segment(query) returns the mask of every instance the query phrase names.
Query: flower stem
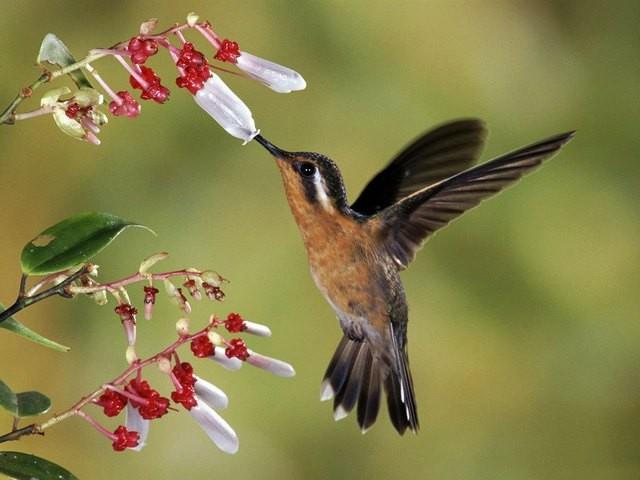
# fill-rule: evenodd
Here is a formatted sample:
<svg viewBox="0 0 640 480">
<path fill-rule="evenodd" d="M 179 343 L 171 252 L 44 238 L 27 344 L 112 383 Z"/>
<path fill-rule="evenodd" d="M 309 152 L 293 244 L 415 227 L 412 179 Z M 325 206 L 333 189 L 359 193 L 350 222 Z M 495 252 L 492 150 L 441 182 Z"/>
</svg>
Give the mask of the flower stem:
<svg viewBox="0 0 640 480">
<path fill-rule="evenodd" d="M 15 123 L 16 119 L 16 109 L 24 100 L 31 97 L 34 91 L 42 85 L 51 81 L 59 77 L 70 73 L 83 67 L 89 63 L 107 55 L 106 53 L 96 52 L 94 53 L 90 52 L 88 56 L 81 60 L 58 70 L 52 71 L 46 70 L 31 84 L 21 89 L 19 93 L 0 115 L 0 124 L 6 124 L 11 125 Z"/>
<path fill-rule="evenodd" d="M 123 66 L 134 78 L 141 86 L 143 90 L 146 90 L 149 86 L 148 82 L 134 69 L 119 55 L 114 55 L 117 61 L 119 61 Z"/>
<path fill-rule="evenodd" d="M 92 65 L 87 64 L 85 68 L 94 78 L 107 93 L 111 98 L 118 105 L 122 105 L 123 101 L 111 88 L 98 73 Z"/>
<path fill-rule="evenodd" d="M 0 116 L 0 124 L 6 124 L 11 125 L 15 123 L 15 110 L 25 99 L 30 97 L 37 88 L 50 80 L 51 72 L 46 71 L 32 83 L 26 87 L 22 88 L 19 94 L 14 99 L 5 109 Z"/>
<path fill-rule="evenodd" d="M 36 117 L 53 113 L 54 107 L 48 105 L 40 108 L 36 110 L 19 114 L 13 114 L 13 121 L 18 121 L 25 120 Z"/>
<path fill-rule="evenodd" d="M 87 421 L 90 424 L 99 432 L 111 440 L 115 440 L 115 435 L 109 431 L 91 416 L 85 412 L 81 411 L 77 411 L 75 414 Z"/>
<path fill-rule="evenodd" d="M 196 24 L 195 29 L 208 41 L 215 47 L 213 48 L 219 49 L 221 44 L 219 39 L 211 29 L 211 28 L 207 26 L 203 26 L 200 24 Z"/>
<path fill-rule="evenodd" d="M 183 270 L 179 270 L 161 273 L 136 273 L 117 281 L 89 286 L 72 286 L 68 289 L 74 294 L 79 293 L 95 293 L 104 290 L 111 291 L 119 289 L 128 285 L 134 283 L 149 279 L 154 280 L 163 280 L 177 276 L 192 277 L 196 277 L 200 276 L 202 272 L 184 269 Z"/>
</svg>

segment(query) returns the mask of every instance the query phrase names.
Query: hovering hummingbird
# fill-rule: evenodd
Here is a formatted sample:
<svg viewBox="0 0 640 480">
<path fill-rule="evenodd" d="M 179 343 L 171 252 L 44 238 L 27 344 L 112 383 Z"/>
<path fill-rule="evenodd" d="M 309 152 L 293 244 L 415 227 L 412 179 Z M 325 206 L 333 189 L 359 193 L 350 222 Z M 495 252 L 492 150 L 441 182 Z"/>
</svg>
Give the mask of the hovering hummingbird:
<svg viewBox="0 0 640 480">
<path fill-rule="evenodd" d="M 336 313 L 344 334 L 329 364 L 322 383 L 321 400 L 334 399 L 334 417 L 337 421 L 348 415 L 357 403 L 357 420 L 363 433 L 373 425 L 378 415 L 382 385 L 385 389 L 390 418 L 396 430 L 403 435 L 407 428 L 417 433 L 419 422 L 407 350 L 408 306 L 399 273 L 407 267 L 428 237 L 476 205 L 510 185 L 551 157 L 572 138 L 574 132 L 563 133 L 522 148 L 471 168 L 482 150 L 486 134 L 484 123 L 476 119 L 462 119 L 442 125 L 421 135 L 403 150 L 369 182 L 355 202 L 349 206 L 341 173 L 335 162 L 320 153 L 283 151 L 260 135 L 254 138 L 274 156 L 282 177 L 287 198 L 307 251 L 311 274 L 318 288 Z"/>
</svg>

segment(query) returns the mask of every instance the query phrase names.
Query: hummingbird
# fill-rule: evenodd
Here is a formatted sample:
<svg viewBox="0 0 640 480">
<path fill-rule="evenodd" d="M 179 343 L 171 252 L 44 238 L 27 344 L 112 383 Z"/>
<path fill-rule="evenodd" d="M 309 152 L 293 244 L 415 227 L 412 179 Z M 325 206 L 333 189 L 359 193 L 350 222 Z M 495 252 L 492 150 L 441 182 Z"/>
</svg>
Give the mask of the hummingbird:
<svg viewBox="0 0 640 480">
<path fill-rule="evenodd" d="M 333 414 L 335 421 L 346 417 L 357 404 L 357 421 L 363 434 L 375 423 L 380 409 L 381 393 L 385 391 L 390 421 L 401 436 L 408 429 L 416 433 L 420 427 L 407 347 L 408 305 L 400 274 L 411 262 L 426 240 L 439 230 L 485 199 L 501 191 L 541 165 L 573 137 L 574 131 L 556 135 L 473 167 L 483 148 L 487 132 L 483 121 L 471 118 L 452 121 L 424 133 L 403 149 L 369 182 L 356 200 L 349 205 L 342 176 L 337 164 L 327 156 L 318 153 L 285 151 L 258 134 L 255 139 L 274 157 L 282 178 L 287 199 L 305 245 L 312 277 L 317 287 L 336 314 L 344 334 L 330 362 L 321 385 L 321 401 L 333 399 Z"/>
</svg>

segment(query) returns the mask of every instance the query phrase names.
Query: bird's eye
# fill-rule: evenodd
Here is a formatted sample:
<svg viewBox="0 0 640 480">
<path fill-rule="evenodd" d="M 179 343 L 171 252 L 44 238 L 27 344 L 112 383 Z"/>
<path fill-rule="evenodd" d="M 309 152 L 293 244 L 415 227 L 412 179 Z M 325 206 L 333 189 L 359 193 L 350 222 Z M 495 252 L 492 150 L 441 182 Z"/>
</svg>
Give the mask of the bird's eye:
<svg viewBox="0 0 640 480">
<path fill-rule="evenodd" d="M 299 163 L 298 170 L 302 176 L 307 177 L 311 177 L 315 175 L 316 171 L 316 166 L 312 163 L 308 162 L 304 162 L 300 164 Z"/>
</svg>

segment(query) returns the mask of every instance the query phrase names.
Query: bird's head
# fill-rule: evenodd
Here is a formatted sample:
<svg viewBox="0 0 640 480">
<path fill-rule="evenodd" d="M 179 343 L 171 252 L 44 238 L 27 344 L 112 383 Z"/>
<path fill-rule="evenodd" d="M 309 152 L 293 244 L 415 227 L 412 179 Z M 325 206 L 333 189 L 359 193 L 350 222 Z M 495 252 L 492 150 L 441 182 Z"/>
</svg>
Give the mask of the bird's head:
<svg viewBox="0 0 640 480">
<path fill-rule="evenodd" d="M 326 156 L 317 153 L 307 152 L 287 152 L 277 147 L 260 135 L 254 139 L 272 154 L 281 173 L 289 203 L 296 217 L 305 216 L 315 216 L 319 214 L 335 214 L 344 213 L 348 211 L 345 189 L 341 174 L 336 164 Z"/>
</svg>

